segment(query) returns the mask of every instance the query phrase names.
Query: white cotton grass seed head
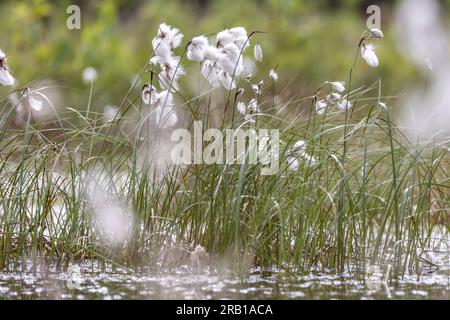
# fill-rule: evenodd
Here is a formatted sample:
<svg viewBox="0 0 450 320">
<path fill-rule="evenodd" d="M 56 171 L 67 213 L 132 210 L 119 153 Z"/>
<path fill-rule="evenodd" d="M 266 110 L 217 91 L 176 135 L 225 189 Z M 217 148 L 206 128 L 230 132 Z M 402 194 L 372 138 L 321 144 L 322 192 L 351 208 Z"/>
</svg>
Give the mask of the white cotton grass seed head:
<svg viewBox="0 0 450 320">
<path fill-rule="evenodd" d="M 224 55 L 229 59 L 236 62 L 239 59 L 240 55 L 240 51 L 238 47 L 235 43 L 229 43 L 224 46 L 223 47 L 221 51 L 222 55 L 221 58 L 225 57 L 224 56 Z"/>
<path fill-rule="evenodd" d="M 244 115 L 246 114 L 246 106 L 244 102 L 240 101 L 239 101 L 236 106 L 237 111 L 241 114 Z"/>
<path fill-rule="evenodd" d="M 235 76 L 239 75 L 243 70 L 242 56 L 240 58 L 240 52 L 237 46 L 233 43 L 229 43 L 222 48 L 222 53 L 218 62 L 218 65 L 221 69 L 229 74 L 234 74 Z"/>
<path fill-rule="evenodd" d="M 304 162 L 310 165 L 315 165 L 317 161 L 315 160 L 317 159 L 306 152 L 306 142 L 302 140 L 300 140 L 295 143 L 293 147 L 290 151 L 292 156 L 290 157 L 295 156 L 301 157 L 306 161 Z"/>
<path fill-rule="evenodd" d="M 376 28 L 372 28 L 370 31 L 372 39 L 373 38 L 382 39 L 384 36 L 383 32 L 380 29 Z"/>
<path fill-rule="evenodd" d="M 228 29 L 225 29 L 217 34 L 216 39 L 217 43 L 217 47 L 222 47 L 229 43 L 230 43 L 233 41 L 233 37 L 231 33 L 230 33 Z"/>
<path fill-rule="evenodd" d="M 164 129 L 175 126 L 178 120 L 178 117 L 176 113 L 176 109 L 174 107 L 173 96 L 171 92 L 167 90 L 160 92 L 157 96 L 157 102 L 158 106 L 155 110 L 156 120 L 157 125 L 162 129 Z"/>
<path fill-rule="evenodd" d="M 159 83 L 161 88 L 173 90 L 174 89 L 178 89 L 178 81 L 185 73 L 183 66 L 180 63 L 180 57 L 174 56 L 170 56 L 166 61 L 166 62 L 160 65 L 161 71 L 158 76 Z"/>
<path fill-rule="evenodd" d="M 39 98 L 32 95 L 29 95 L 28 99 L 29 99 L 30 106 L 33 110 L 38 111 L 42 111 L 43 105 L 43 101 Z"/>
<path fill-rule="evenodd" d="M 298 140 L 294 145 L 289 151 L 289 155 L 286 159 L 287 165 L 289 169 L 293 171 L 297 171 L 299 167 L 300 163 L 298 159 L 303 158 L 304 163 L 310 165 L 315 165 L 317 161 L 316 160 L 313 156 L 309 155 L 306 151 L 306 142 L 302 140 Z"/>
<path fill-rule="evenodd" d="M 303 140 L 299 140 L 295 142 L 293 147 L 295 151 L 296 150 L 300 150 L 298 149 L 304 150 L 305 146 L 306 146 L 306 142 Z"/>
<path fill-rule="evenodd" d="M 379 65 L 379 61 L 378 58 L 375 53 L 375 48 L 373 44 L 363 44 L 361 48 L 361 55 L 362 57 L 370 67 L 376 67 Z"/>
<path fill-rule="evenodd" d="M 155 66 L 159 64 L 159 60 L 160 60 L 158 56 L 153 56 L 149 61 L 150 65 L 151 65 Z"/>
<path fill-rule="evenodd" d="M 230 29 L 226 29 L 218 33 L 216 37 L 216 47 L 220 48 L 225 46 L 230 43 L 234 43 L 238 48 L 240 50 L 245 50 L 249 45 L 246 28 L 240 27 L 235 27 Z"/>
<path fill-rule="evenodd" d="M 194 37 L 189 44 L 187 50 L 187 56 L 189 60 L 202 62 L 201 71 L 203 76 L 213 88 L 224 87 L 227 91 L 236 88 L 235 80 L 246 75 L 246 64 L 244 61 L 242 53 L 245 48 L 248 47 L 248 39 L 246 30 L 242 27 L 234 27 L 236 28 L 226 29 L 218 33 L 216 37 L 216 45 L 209 45 L 207 38 L 203 36 Z"/>
<path fill-rule="evenodd" d="M 278 73 L 276 73 L 274 69 L 270 69 L 269 74 L 269 76 L 274 82 L 278 81 Z"/>
<path fill-rule="evenodd" d="M 248 38 L 246 29 L 243 27 L 236 27 L 229 29 L 229 33 L 233 36 L 233 42 L 238 46 L 239 50 L 244 50 L 248 47 L 250 46 L 249 40 Z"/>
<path fill-rule="evenodd" d="M 260 88 L 258 84 L 253 84 L 251 85 L 253 92 L 254 90 L 255 94 L 259 94 L 257 95 L 261 94 L 261 92 Z"/>
<path fill-rule="evenodd" d="M 160 129 L 165 129 L 173 126 L 178 122 L 178 117 L 176 113 L 176 109 L 174 107 L 173 96 L 170 91 L 166 90 L 162 91 L 159 94 L 154 87 L 149 84 L 145 84 L 143 88 L 142 93 L 142 99 L 143 103 L 150 106 L 149 113 L 150 111 L 150 116 L 156 124 Z"/>
<path fill-rule="evenodd" d="M 332 82 L 328 82 L 328 83 L 332 88 L 334 90 L 340 93 L 344 92 L 345 90 L 345 82 L 343 81 L 336 81 Z"/>
<path fill-rule="evenodd" d="M 15 82 L 15 81 L 14 77 L 10 74 L 9 70 L 8 70 L 4 68 L 0 68 L 0 84 L 4 86 L 14 86 Z"/>
<path fill-rule="evenodd" d="M 342 96 L 338 93 L 334 92 L 329 94 L 325 97 L 327 104 L 334 105 L 332 104 L 337 104 L 342 98 Z"/>
<path fill-rule="evenodd" d="M 223 87 L 227 90 L 231 90 L 235 88 L 236 86 L 234 81 L 230 74 L 222 70 L 218 72 L 218 78 Z"/>
<path fill-rule="evenodd" d="M 6 55 L 1 49 L 0 52 L 0 85 L 7 86 L 14 86 L 15 82 L 14 78 L 9 71 L 9 70 L 6 63 Z"/>
<path fill-rule="evenodd" d="M 152 45 L 154 52 L 154 53 L 158 58 L 158 63 L 162 63 L 163 62 L 169 57 L 171 53 L 170 46 L 168 42 L 161 39 L 162 38 L 155 37 L 152 41 Z"/>
<path fill-rule="evenodd" d="M 203 76 L 210 84 L 213 88 L 217 88 L 221 85 L 220 81 L 218 77 L 218 73 L 219 71 L 214 62 L 207 60 L 203 63 L 201 72 Z"/>
<path fill-rule="evenodd" d="M 234 43 L 238 46 L 239 50 L 244 50 L 250 46 L 249 39 L 248 40 L 247 36 L 243 36 L 234 40 Z"/>
<path fill-rule="evenodd" d="M 153 105 L 157 102 L 158 96 L 158 94 L 156 90 L 153 86 L 149 84 L 145 84 L 143 87 L 141 95 L 142 100 L 144 104 L 149 105 Z"/>
<path fill-rule="evenodd" d="M 187 57 L 189 60 L 201 62 L 205 59 L 205 50 L 208 46 L 208 40 L 205 36 L 201 35 L 193 38 L 190 43 L 187 50 Z"/>
<path fill-rule="evenodd" d="M 88 67 L 83 70 L 82 77 L 84 83 L 89 84 L 93 82 L 97 79 L 98 74 L 96 69 L 92 67 Z"/>
<path fill-rule="evenodd" d="M 263 58 L 263 54 L 262 49 L 259 43 L 256 43 L 254 47 L 254 57 L 256 61 L 261 62 L 262 62 Z"/>
<path fill-rule="evenodd" d="M 216 62 L 220 59 L 221 54 L 219 49 L 218 48 L 214 46 L 209 45 L 205 47 L 204 52 L 204 58 L 211 61 Z"/>
<path fill-rule="evenodd" d="M 336 104 L 336 106 L 339 110 L 344 111 L 347 109 L 353 108 L 352 107 L 352 103 L 346 99 L 342 99 L 339 103 Z"/>
<path fill-rule="evenodd" d="M 161 105 L 162 106 L 173 106 L 173 95 L 167 90 L 163 90 L 165 91 L 161 91 L 158 95 L 157 93 L 157 98 L 156 100 L 157 104 Z"/>
<path fill-rule="evenodd" d="M 165 23 L 159 24 L 157 36 L 153 39 L 156 45 L 160 42 L 167 44 L 170 49 L 174 49 L 179 47 L 181 44 L 182 40 L 184 36 L 177 28 L 173 28 Z"/>
<path fill-rule="evenodd" d="M 181 45 L 184 35 L 178 31 L 180 30 L 176 28 L 173 28 L 171 34 L 171 36 L 169 40 L 170 47 L 173 49 L 177 48 Z"/>
<path fill-rule="evenodd" d="M 238 39 L 243 37 L 247 38 L 247 32 L 245 28 L 243 27 L 235 27 L 228 30 L 228 31 L 234 39 Z"/>
<path fill-rule="evenodd" d="M 321 115 L 325 112 L 327 107 L 327 103 L 324 99 L 316 101 L 315 105 L 315 109 L 317 114 Z"/>
<path fill-rule="evenodd" d="M 158 32 L 152 41 L 152 45 L 155 57 L 151 58 L 150 63 L 155 67 L 159 64 L 160 71 L 157 77 L 158 77 L 159 84 L 162 89 L 166 89 L 174 91 L 178 89 L 178 81 L 185 73 L 183 66 L 180 63 L 181 59 L 172 52 L 172 50 L 180 46 L 184 35 L 176 28 L 170 26 L 163 22 L 158 28 Z M 188 54 L 191 58 L 195 56 L 196 59 L 202 58 L 198 56 L 202 52 L 197 50 L 194 54 L 192 51 Z M 199 43 L 203 41 L 201 38 Z"/>
<path fill-rule="evenodd" d="M 162 39 L 168 39 L 170 35 L 171 30 L 172 28 L 164 22 L 165 23 L 161 23 L 158 27 L 158 28 L 157 36 L 155 37 Z"/>
<path fill-rule="evenodd" d="M 256 95 L 260 95 L 262 92 L 262 86 L 264 85 L 264 81 L 262 80 L 257 84 L 252 84 L 251 87 L 253 91 L 254 91 Z"/>
<path fill-rule="evenodd" d="M 299 166 L 299 162 L 297 157 L 292 156 L 288 156 L 286 159 L 286 162 L 289 170 L 294 171 L 298 171 Z"/>
</svg>

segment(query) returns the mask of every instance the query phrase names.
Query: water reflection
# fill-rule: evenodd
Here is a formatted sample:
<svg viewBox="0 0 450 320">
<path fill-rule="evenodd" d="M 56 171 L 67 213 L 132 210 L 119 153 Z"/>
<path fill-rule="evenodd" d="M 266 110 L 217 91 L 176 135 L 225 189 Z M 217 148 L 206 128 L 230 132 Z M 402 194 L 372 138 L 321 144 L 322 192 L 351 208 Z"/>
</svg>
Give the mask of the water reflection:
<svg viewBox="0 0 450 320">
<path fill-rule="evenodd" d="M 237 277 L 223 277 L 216 274 L 195 274 L 184 272 L 168 274 L 149 275 L 129 273 L 122 270 L 116 270 L 112 272 L 96 272 L 89 268 L 81 268 L 77 266 L 71 266 L 66 273 L 39 273 L 35 274 L 10 272 L 6 273 L 0 273 L 0 298 L 5 299 L 450 299 L 450 278 L 448 274 L 431 274 L 417 280 L 417 276 L 407 276 L 396 283 L 369 283 L 353 278 L 350 274 L 340 275 L 319 274 L 304 276 L 294 276 L 281 273 L 274 273 L 270 275 L 252 274 L 242 280 Z"/>
</svg>

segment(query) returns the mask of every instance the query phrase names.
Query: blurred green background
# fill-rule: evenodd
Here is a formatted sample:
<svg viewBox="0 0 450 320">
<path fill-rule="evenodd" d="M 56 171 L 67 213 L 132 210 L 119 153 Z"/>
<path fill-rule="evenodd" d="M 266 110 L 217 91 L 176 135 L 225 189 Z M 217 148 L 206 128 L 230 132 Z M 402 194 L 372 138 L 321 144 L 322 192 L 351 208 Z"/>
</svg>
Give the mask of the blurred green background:
<svg viewBox="0 0 450 320">
<path fill-rule="evenodd" d="M 180 29 L 185 35 L 184 44 L 195 35 L 212 34 L 228 27 L 245 26 L 249 32 L 253 30 L 267 31 L 254 39 L 263 46 L 264 60 L 258 67 L 261 77 L 272 67 L 276 67 L 280 75 L 281 86 L 289 86 L 290 93 L 311 92 L 325 80 L 347 80 L 349 71 L 360 35 L 366 28 L 366 7 L 371 4 L 377 4 L 381 7 L 382 27 L 386 37 L 376 43 L 381 66 L 371 69 L 362 61 L 358 61 L 358 70 L 355 74 L 355 85 L 368 85 L 382 77 L 385 95 L 398 95 L 405 86 L 418 80 L 418 71 L 401 55 L 392 35 L 392 15 L 396 1 L 365 1 L 349 0 L 343 1 L 321 0 L 317 1 L 285 0 L 244 1 L 236 0 L 165 0 L 129 1 L 121 0 L 99 1 L 50 1 L 46 0 L 8 1 L 2 0 L 0 4 L 0 48 L 7 53 L 11 70 L 21 86 L 38 79 L 53 79 L 68 89 L 66 93 L 72 100 L 69 104 L 78 104 L 77 97 L 85 97 L 89 89 L 81 80 L 82 69 L 92 65 L 98 70 L 99 76 L 94 88 L 97 98 L 108 104 L 119 104 L 135 75 L 151 54 L 151 41 L 157 30 L 157 25 L 165 22 Z M 81 7 L 81 30 L 68 30 L 66 26 L 66 9 L 71 3 Z M 182 59 L 187 71 L 199 68 L 196 64 Z M 448 0 L 443 3 L 448 8 Z M 252 49 L 245 53 L 251 55 Z M 183 51 L 179 47 L 178 55 Z M 2 87 L 0 92 L 7 92 Z"/>
</svg>

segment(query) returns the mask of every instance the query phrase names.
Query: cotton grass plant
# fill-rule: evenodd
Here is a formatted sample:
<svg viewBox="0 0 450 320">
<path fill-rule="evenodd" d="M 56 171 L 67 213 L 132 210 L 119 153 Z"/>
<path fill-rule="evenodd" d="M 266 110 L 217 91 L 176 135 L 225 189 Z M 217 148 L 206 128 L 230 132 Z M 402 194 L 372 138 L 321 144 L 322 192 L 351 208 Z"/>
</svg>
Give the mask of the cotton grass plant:
<svg viewBox="0 0 450 320">
<path fill-rule="evenodd" d="M 73 262 L 92 261 L 139 270 L 161 271 L 187 267 L 197 272 L 224 270 L 247 272 L 251 267 L 300 273 L 321 272 L 351 272 L 364 277 L 368 266 L 376 265 L 394 278 L 406 273 L 420 274 L 422 264 L 433 263 L 422 259 L 424 251 L 448 245 L 450 191 L 448 149 L 433 143 L 416 146 L 393 121 L 390 101 L 382 97 L 382 81 L 352 89 L 351 73 L 349 81 L 326 81 L 310 96 L 279 101 L 276 82 L 283 77 L 272 70 L 253 76 L 244 72 L 246 51 L 254 37 L 262 36 L 239 27 L 221 31 L 214 37 L 201 35 L 184 44 L 180 30 L 161 23 L 151 44 L 154 51 L 137 76 L 147 83 L 140 89 L 135 81 L 118 106 L 105 106 L 100 114 L 91 108 L 92 96 L 84 112 L 68 108 L 57 113 L 57 119 L 41 124 L 28 115 L 24 126 L 19 128 L 9 125 L 21 103 L 10 103 L 4 95 L 0 136 L 0 268 L 8 270 L 23 268 L 32 260 L 34 268 L 43 258 L 63 269 Z M 248 127 L 280 130 L 279 171 L 273 175 L 261 175 L 261 164 L 189 164 L 182 166 L 171 165 L 167 158 L 168 135 L 174 127 L 192 128 L 194 120 L 202 120 L 211 128 L 216 117 L 221 128 Z M 379 62 L 368 40 L 382 38 L 382 31 L 372 30 L 361 38 L 353 70 L 359 53 L 369 66 L 375 67 Z M 199 72 L 198 96 L 186 97 L 180 81 L 185 74 Z M 2 52 L 1 77 L 3 85 L 13 85 Z M 91 94 L 97 74 L 85 71 Z M 257 61 L 263 59 L 261 44 L 255 44 L 253 53 Z M 14 94 L 26 93 L 26 88 L 15 88 Z"/>
</svg>

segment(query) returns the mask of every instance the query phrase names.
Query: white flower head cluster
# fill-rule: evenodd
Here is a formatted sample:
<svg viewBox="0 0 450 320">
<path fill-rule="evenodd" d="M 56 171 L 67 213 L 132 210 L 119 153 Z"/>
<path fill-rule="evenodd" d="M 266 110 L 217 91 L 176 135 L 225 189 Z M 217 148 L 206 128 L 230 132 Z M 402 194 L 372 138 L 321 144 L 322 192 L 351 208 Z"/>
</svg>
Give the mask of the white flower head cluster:
<svg viewBox="0 0 450 320">
<path fill-rule="evenodd" d="M 235 80 L 243 74 L 244 68 L 243 53 L 245 49 L 249 47 L 249 40 L 246 29 L 242 27 L 234 27 L 236 28 L 226 29 L 218 33 L 216 37 L 216 45 L 210 45 L 207 38 L 203 35 L 194 37 L 188 45 L 187 56 L 189 60 L 202 62 L 202 74 L 215 89 L 221 86 L 228 90 L 236 88 Z"/>
<path fill-rule="evenodd" d="M 84 69 L 82 75 L 83 82 L 87 84 L 90 84 L 96 80 L 98 76 L 97 70 L 95 68 L 91 67 L 88 67 Z"/>
<path fill-rule="evenodd" d="M 372 28 L 370 31 L 371 37 L 373 38 L 382 39 L 384 36 L 383 32 L 380 29 L 376 28 Z"/>
<path fill-rule="evenodd" d="M 173 91 L 178 89 L 178 81 L 185 73 L 183 66 L 180 63 L 180 57 L 174 55 L 173 50 L 179 47 L 183 38 L 183 34 L 177 28 L 173 28 L 165 23 L 159 25 L 157 34 L 152 41 L 152 45 L 155 56 L 149 60 L 152 65 L 159 65 L 160 68 L 160 72 L 158 76 L 159 83 L 161 88 Z"/>
<path fill-rule="evenodd" d="M 290 150 L 289 148 L 288 156 L 286 159 L 287 165 L 289 169 L 293 171 L 297 171 L 300 165 L 300 158 L 304 159 L 305 164 L 311 165 L 315 165 L 317 161 L 315 160 L 317 159 L 306 152 L 306 142 L 302 140 L 298 140 Z"/>
<path fill-rule="evenodd" d="M 362 41 L 361 46 L 361 55 L 362 57 L 370 67 L 376 67 L 379 65 L 379 61 L 377 56 L 375 52 L 375 47 L 373 44 L 369 43 L 367 44 Z M 369 36 L 364 37 L 363 40 L 368 39 L 382 39 L 384 36 L 383 32 L 380 29 L 374 28 L 370 30 L 370 32 Z"/>
<path fill-rule="evenodd" d="M 375 46 L 372 44 L 362 44 L 361 49 L 361 55 L 362 57 L 370 67 L 376 67 L 379 65 L 379 61 L 377 56 L 375 52 Z"/>
<path fill-rule="evenodd" d="M 330 106 L 336 106 L 339 110 L 344 111 L 351 108 L 352 106 L 351 102 L 344 96 L 341 95 L 345 90 L 345 81 L 335 81 L 333 82 L 325 82 L 331 86 L 332 92 L 326 95 L 324 99 L 317 99 L 314 106 L 317 114 L 322 115 L 326 110 Z"/>
<path fill-rule="evenodd" d="M 158 93 L 155 87 L 149 84 L 145 84 L 142 90 L 142 101 L 147 105 L 151 106 L 155 108 L 152 112 L 154 112 L 156 122 L 161 129 L 172 127 L 177 123 L 178 119 L 174 106 L 172 93 L 168 90 L 165 90 Z"/>
<path fill-rule="evenodd" d="M 270 69 L 269 73 L 269 77 L 275 82 L 278 81 L 279 75 L 278 77 L 278 73 L 273 69 Z"/>
<path fill-rule="evenodd" d="M 263 59 L 263 54 L 262 49 L 259 43 L 256 43 L 254 47 L 254 56 L 256 61 L 261 62 Z"/>
<path fill-rule="evenodd" d="M 259 83 L 255 84 L 253 84 L 251 85 L 252 89 L 256 95 L 260 95 L 262 92 L 262 88 L 264 84 L 264 80 L 261 80 Z"/>
<path fill-rule="evenodd" d="M 341 93 L 345 91 L 345 82 L 343 81 L 335 81 L 333 82 L 327 82 L 331 87 L 334 90 L 339 93 Z"/>
<path fill-rule="evenodd" d="M 250 123 L 254 123 L 255 121 L 252 116 L 253 112 L 254 113 L 260 112 L 260 110 L 256 99 L 251 99 L 248 105 L 247 105 L 243 102 L 238 102 L 236 106 L 238 112 L 244 116 L 245 121 Z"/>
<path fill-rule="evenodd" d="M 0 84 L 4 86 L 14 86 L 15 82 L 14 78 L 10 73 L 6 63 L 6 56 L 2 50 L 0 50 Z"/>
</svg>

